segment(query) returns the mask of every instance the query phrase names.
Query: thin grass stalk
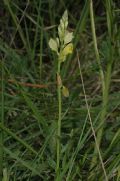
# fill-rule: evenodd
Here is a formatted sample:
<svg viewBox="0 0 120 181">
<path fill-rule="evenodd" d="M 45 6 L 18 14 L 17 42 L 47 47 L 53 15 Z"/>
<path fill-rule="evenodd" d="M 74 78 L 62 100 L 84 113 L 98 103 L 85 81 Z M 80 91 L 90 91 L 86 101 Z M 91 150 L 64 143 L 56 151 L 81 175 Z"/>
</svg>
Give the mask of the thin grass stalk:
<svg viewBox="0 0 120 181">
<path fill-rule="evenodd" d="M 25 46 L 26 50 L 29 51 L 28 48 L 24 35 L 22 29 L 20 25 L 20 23 L 17 18 L 12 9 L 9 1 L 8 0 L 4 0 L 4 4 L 6 8 L 7 7 L 10 14 L 16 27 L 17 31 L 18 31 L 24 46 Z M 28 7 L 28 4 L 27 5 Z"/>
<path fill-rule="evenodd" d="M 100 122 L 102 126 L 101 127 L 98 132 L 98 133 L 97 137 L 99 145 L 101 144 L 102 137 L 105 124 L 105 119 L 107 111 L 109 96 L 109 91 L 111 79 L 112 68 L 113 60 L 113 49 L 111 43 L 109 44 L 109 49 L 110 47 L 110 52 L 109 61 L 107 65 L 107 68 L 105 78 L 105 89 L 103 93 L 103 108 L 102 110 Z M 110 1 L 106 0 L 106 7 L 107 21 L 108 31 L 109 39 L 110 41 L 111 42 L 112 38 L 113 38 L 112 35 L 112 18 L 111 5 Z"/>
<path fill-rule="evenodd" d="M 4 65 L 3 59 L 1 64 L 2 68 L 1 66 L 2 70 L 2 74 L 1 78 L 2 76 L 1 87 L 2 88 L 1 95 L 1 124 L 5 123 L 4 122 L 4 68 L 3 63 Z M 3 138 L 4 140 L 3 136 L 3 132 L 1 128 L 0 130 L 0 146 L 1 144 L 0 149 L 0 180 L 2 180 L 3 170 Z"/>
<path fill-rule="evenodd" d="M 105 168 L 102 157 L 99 146 L 96 135 L 93 125 L 91 117 L 90 110 L 88 103 L 85 89 L 84 82 L 81 69 L 79 58 L 78 53 L 77 55 L 78 59 L 78 63 L 80 75 L 83 89 L 83 91 L 85 98 L 86 105 L 88 113 L 88 117 L 90 122 L 91 127 L 95 142 L 96 147 L 95 147 L 97 150 L 101 165 L 103 170 L 104 176 L 106 181 L 108 181 L 108 179 Z"/>
<path fill-rule="evenodd" d="M 102 84 L 102 109 L 100 119 L 100 123 L 99 125 L 101 126 L 99 130 L 98 129 L 97 138 L 97 142 L 99 147 L 100 147 L 103 135 L 103 133 L 105 125 L 105 119 L 107 111 L 107 107 L 108 101 L 109 91 L 111 76 L 111 64 L 112 66 L 111 62 L 110 65 L 108 62 L 107 68 L 106 75 L 104 76 L 102 68 L 100 62 L 100 58 L 97 46 L 97 40 L 95 30 L 95 25 L 93 9 L 93 4 L 92 0 L 90 0 L 90 12 L 91 26 L 93 39 L 95 52 L 97 61 L 99 66 L 100 75 Z M 95 145 L 94 152 L 90 168 L 91 169 L 96 165 L 97 161 L 97 149 Z M 111 32 L 109 29 L 109 34 L 110 36 Z M 110 22 L 107 23 L 110 25 Z M 107 15 L 108 16 L 108 12 Z M 106 18 L 108 19 L 108 17 Z"/>
<path fill-rule="evenodd" d="M 92 0 L 90 0 L 90 15 L 91 27 L 93 39 L 94 47 L 96 58 L 97 63 L 98 63 L 100 74 L 100 76 L 102 84 L 103 94 L 105 89 L 104 75 L 101 64 L 100 59 L 98 48 L 97 43 L 96 32 L 95 27 L 94 12 L 93 8 L 93 4 Z"/>
<path fill-rule="evenodd" d="M 42 57 L 43 43 L 43 24 L 42 22 L 42 26 L 40 34 L 40 57 L 39 61 L 40 59 L 39 64 L 39 69 L 40 79 L 40 83 L 42 80 L 42 60 L 43 62 Z M 42 21 L 42 20 L 41 19 L 41 21 Z"/>
<path fill-rule="evenodd" d="M 95 53 L 97 62 L 99 66 L 100 76 L 102 84 L 102 88 L 103 100 L 103 108 L 101 114 L 100 120 L 100 124 L 102 125 L 101 129 L 98 131 L 97 138 L 97 143 L 99 148 L 100 146 L 101 139 L 102 138 L 98 138 L 98 134 L 101 137 L 102 136 L 103 128 L 104 119 L 106 112 L 106 107 L 105 109 L 106 105 L 105 107 L 106 104 L 105 99 L 106 101 L 105 96 L 106 98 L 105 93 L 105 85 L 104 76 L 101 65 L 100 60 L 99 52 L 98 49 L 97 44 L 97 40 L 95 26 L 94 13 L 93 6 L 93 2 L 94 1 L 90 0 L 90 14 L 91 26 L 92 34 L 93 38 L 94 48 Z M 97 160 L 97 149 L 95 144 L 95 146 L 93 156 L 90 167 L 91 170 L 96 164 Z M 90 176 L 91 178 L 91 175 Z"/>
</svg>

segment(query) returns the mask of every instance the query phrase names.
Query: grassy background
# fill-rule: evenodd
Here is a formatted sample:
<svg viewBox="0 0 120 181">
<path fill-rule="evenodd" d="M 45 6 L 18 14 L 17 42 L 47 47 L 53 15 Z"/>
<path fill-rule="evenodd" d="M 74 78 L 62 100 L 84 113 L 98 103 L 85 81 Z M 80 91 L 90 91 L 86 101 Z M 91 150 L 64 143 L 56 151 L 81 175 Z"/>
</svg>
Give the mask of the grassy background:
<svg viewBox="0 0 120 181">
<path fill-rule="evenodd" d="M 0 177 L 4 181 L 37 181 L 41 180 L 45 181 L 55 179 L 56 157 L 56 131 L 58 115 L 58 105 L 56 87 L 56 70 L 57 66 L 56 55 L 50 51 L 48 44 L 49 38 L 56 36 L 59 21 L 65 9 L 67 9 L 69 14 L 69 30 L 74 32 L 74 52 L 62 67 L 62 78 L 65 85 L 69 88 L 70 94 L 69 98 L 63 98 L 62 109 L 63 116 L 62 123 L 62 129 L 61 146 L 62 144 L 60 181 L 69 181 L 104 180 L 104 174 L 99 157 L 95 149 L 96 145 L 94 137 L 93 130 L 101 153 L 108 180 L 113 181 L 120 181 L 120 78 L 120 1 L 104 0 L 102 1 L 98 0 L 93 3 L 97 44 L 99 54 L 100 68 L 97 62 L 96 52 L 94 46 L 94 40 L 91 28 L 90 7 L 89 0 L 80 1 L 66 0 L 61 0 L 57 1 L 51 0 L 30 0 L 22 2 L 15 0 L 5 0 L 0 2 L 0 54 L 1 62 L 0 66 L 1 76 L 1 85 L 0 92 L 1 96 L 0 109 L 1 115 L 0 132 Z M 101 81 L 101 70 L 105 77 L 105 89 L 103 89 Z M 81 66 L 81 71 L 78 64 L 77 52 L 78 52 Z M 81 81 L 81 72 L 83 77 L 83 81 Z M 93 122 L 91 127 L 90 120 Z M 85 92 L 83 90 L 84 86 Z"/>
</svg>

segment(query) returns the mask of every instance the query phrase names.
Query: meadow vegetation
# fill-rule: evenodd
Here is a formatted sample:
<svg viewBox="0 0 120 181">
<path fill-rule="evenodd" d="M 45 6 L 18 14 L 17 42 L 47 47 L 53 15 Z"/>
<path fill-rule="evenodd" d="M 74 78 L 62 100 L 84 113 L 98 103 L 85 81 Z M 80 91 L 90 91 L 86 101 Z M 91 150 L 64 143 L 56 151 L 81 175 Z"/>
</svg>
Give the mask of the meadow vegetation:
<svg viewBox="0 0 120 181">
<path fill-rule="evenodd" d="M 38 0 L 27 0 L 23 1 L 13 0 L 2 0 L 0 4 L 0 83 L 1 81 L 0 94 L 1 98 L 0 107 L 0 181 L 99 181 L 120 181 L 120 4 L 119 0 L 95 0 L 80 0 L 76 1 L 72 0 Z"/>
</svg>

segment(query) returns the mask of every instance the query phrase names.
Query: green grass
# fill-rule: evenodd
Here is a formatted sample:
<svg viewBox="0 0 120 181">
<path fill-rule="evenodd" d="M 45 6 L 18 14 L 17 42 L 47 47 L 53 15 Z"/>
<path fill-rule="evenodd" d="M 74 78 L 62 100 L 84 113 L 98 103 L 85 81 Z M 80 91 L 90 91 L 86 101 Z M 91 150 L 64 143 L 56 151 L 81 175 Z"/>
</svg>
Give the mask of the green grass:
<svg viewBox="0 0 120 181">
<path fill-rule="evenodd" d="M 76 1 L 60 0 L 59 2 L 43 0 L 39 1 L 35 0 L 22 2 L 5 0 L 0 3 L 0 28 L 0 57 L 1 61 L 0 65 L 1 85 L 0 92 L 1 96 L 0 107 L 1 116 L 0 125 L 0 181 L 24 181 L 55 180 L 56 176 L 56 141 L 58 113 L 58 104 L 56 78 L 57 66 L 57 56 L 50 49 L 48 44 L 50 37 L 56 37 L 58 24 L 63 13 L 67 8 L 69 15 L 69 30 L 74 32 L 74 53 L 68 57 L 66 62 L 61 67 L 61 76 L 63 83 L 69 90 L 70 94 L 68 98 L 62 97 L 62 112 L 61 137 L 60 166 L 59 181 L 77 181 L 86 180 L 93 181 L 97 180 L 101 181 L 105 180 L 116 181 L 120 181 L 120 81 L 119 77 L 120 73 L 120 29 L 119 25 L 120 13 L 120 8 L 119 1 L 108 0 L 100 1 L 96 1 L 92 4 L 92 0 Z M 36 84 L 48 85 L 46 87 L 37 89 Z M 30 83 L 34 86 L 31 87 L 26 83 Z"/>
</svg>

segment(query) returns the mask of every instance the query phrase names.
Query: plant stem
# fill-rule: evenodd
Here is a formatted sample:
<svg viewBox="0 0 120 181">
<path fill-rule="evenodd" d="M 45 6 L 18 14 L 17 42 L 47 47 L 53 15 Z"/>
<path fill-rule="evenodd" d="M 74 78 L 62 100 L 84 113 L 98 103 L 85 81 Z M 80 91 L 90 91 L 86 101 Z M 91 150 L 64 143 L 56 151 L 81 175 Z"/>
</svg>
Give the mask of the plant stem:
<svg viewBox="0 0 120 181">
<path fill-rule="evenodd" d="M 1 124 L 5 123 L 4 122 L 4 70 L 3 59 L 2 61 L 2 65 L 1 63 L 2 69 L 2 80 L 1 85 L 2 89 L 1 96 L 1 105 L 2 103 L 1 112 Z M 1 128 L 0 131 L 0 146 L 1 144 L 0 149 L 0 180 L 2 180 L 3 168 L 3 132 Z"/>
<path fill-rule="evenodd" d="M 102 83 L 102 88 L 104 93 L 105 88 L 104 77 L 104 75 L 101 65 L 99 53 L 97 45 L 97 41 L 95 29 L 94 15 L 93 8 L 93 4 L 92 0 L 90 0 L 90 14 L 91 26 L 93 39 L 94 47 L 96 58 L 99 68 L 101 81 Z"/>
<path fill-rule="evenodd" d="M 111 54 L 110 59 L 111 59 L 108 64 L 107 66 L 106 75 L 104 76 L 102 68 L 100 62 L 100 58 L 97 46 L 97 40 L 95 30 L 94 16 L 93 9 L 93 4 L 92 0 L 90 0 L 90 13 L 91 25 L 93 40 L 94 46 L 96 57 L 99 67 L 100 74 L 102 85 L 102 109 L 100 119 L 100 123 L 99 125 L 100 129 L 98 130 L 97 137 L 97 143 L 100 148 L 100 146 L 103 134 L 103 132 L 105 125 L 105 119 L 107 111 L 108 98 L 109 94 L 109 90 L 111 78 L 112 59 L 112 51 L 111 49 Z M 97 150 L 95 145 L 93 156 L 90 167 L 91 170 L 96 164 L 97 160 Z"/>
<path fill-rule="evenodd" d="M 58 116 L 58 120 L 57 135 L 57 161 L 56 170 L 57 180 L 59 180 L 60 165 L 60 157 L 61 143 L 60 144 L 61 136 L 61 125 L 62 113 L 61 115 L 62 111 L 62 102 L 61 91 L 61 87 L 58 83 L 57 87 L 58 85 L 57 89 L 58 95 L 58 109 L 59 113 Z M 59 76 L 60 73 L 60 66 L 61 64 L 59 60 L 58 62 L 58 71 L 57 72 Z"/>
<path fill-rule="evenodd" d="M 105 80 L 106 84 L 105 91 L 103 94 L 102 103 L 103 101 L 102 106 L 102 110 L 100 118 L 100 123 L 99 125 L 100 129 L 98 130 L 97 137 L 97 142 L 99 149 L 101 144 L 104 128 L 105 126 L 105 119 L 107 112 L 107 107 L 109 95 L 109 91 L 111 76 L 111 65 L 108 65 L 107 69 L 106 78 L 106 82 Z M 96 164 L 97 162 L 97 157 L 98 153 L 97 155 L 97 149 L 95 144 L 93 156 L 90 167 L 91 170 Z M 91 173 L 89 178 L 92 180 L 92 175 Z M 107 179 L 105 180 L 107 181 Z M 94 178 L 93 179 L 94 181 Z"/>
</svg>

